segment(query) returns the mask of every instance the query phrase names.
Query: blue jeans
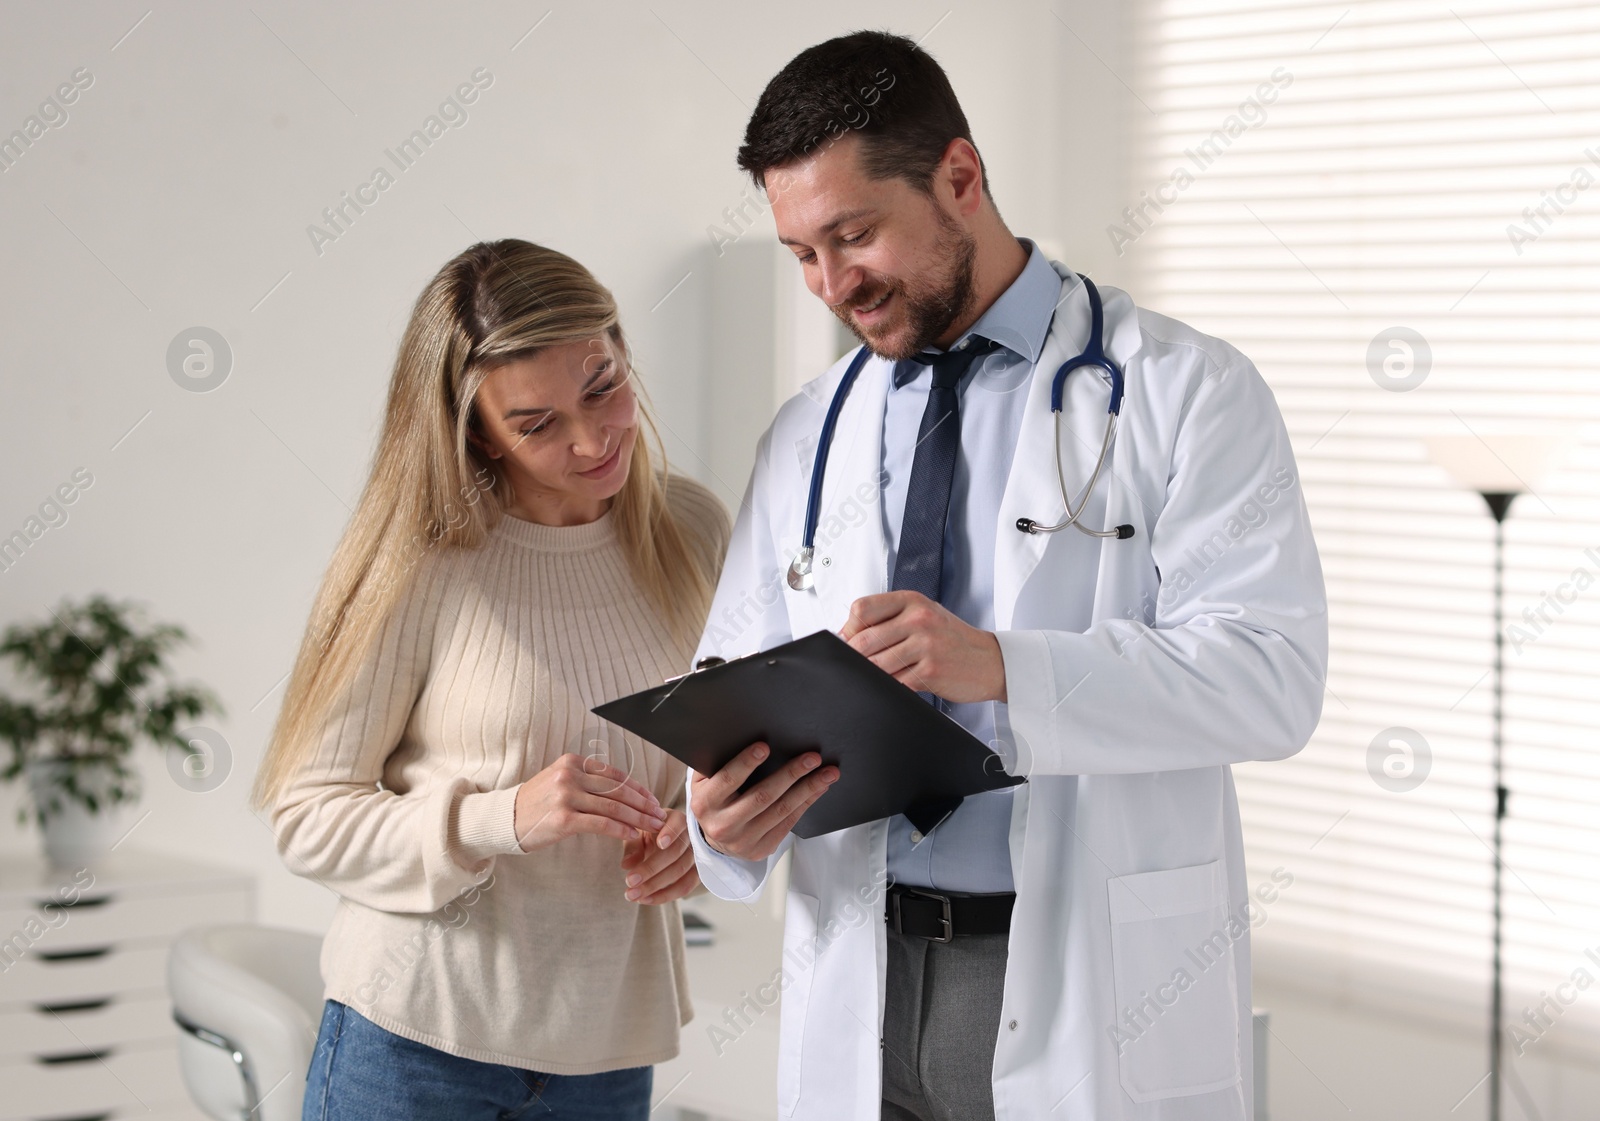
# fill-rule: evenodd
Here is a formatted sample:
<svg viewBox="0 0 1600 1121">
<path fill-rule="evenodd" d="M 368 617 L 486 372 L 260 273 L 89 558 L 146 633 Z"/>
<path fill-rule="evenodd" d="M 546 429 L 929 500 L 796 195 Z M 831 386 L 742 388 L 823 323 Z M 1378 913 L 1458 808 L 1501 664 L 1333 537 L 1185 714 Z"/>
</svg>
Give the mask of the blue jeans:
<svg viewBox="0 0 1600 1121">
<path fill-rule="evenodd" d="M 457 1057 L 392 1033 L 339 1002 L 327 1000 L 306 1085 L 302 1121 L 586 1121 L 648 1121 L 654 1068 L 645 1066 L 588 1075 L 556 1075 Z"/>
</svg>

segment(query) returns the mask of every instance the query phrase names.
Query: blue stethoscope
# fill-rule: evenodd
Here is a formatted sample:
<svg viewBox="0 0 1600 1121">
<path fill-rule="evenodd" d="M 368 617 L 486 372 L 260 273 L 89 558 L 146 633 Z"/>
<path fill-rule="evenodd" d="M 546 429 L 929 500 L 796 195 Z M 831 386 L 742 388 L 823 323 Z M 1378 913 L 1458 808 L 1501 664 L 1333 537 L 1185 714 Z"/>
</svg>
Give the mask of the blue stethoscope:
<svg viewBox="0 0 1600 1121">
<path fill-rule="evenodd" d="M 1094 530 L 1079 523 L 1108 458 L 1124 394 L 1124 379 L 1121 369 L 1106 356 L 1103 347 L 1104 308 L 1095 284 L 1086 276 L 1081 276 L 1091 307 L 1092 323 L 1085 351 L 1059 366 L 1052 383 L 1051 408 L 1055 429 L 1056 474 L 1066 517 L 1057 523 L 1047 525 L 1030 518 L 1019 518 L 1015 527 L 1026 534 L 1054 533 L 1072 526 L 1091 537 L 1123 539 L 1131 538 L 1135 532 L 1132 524 L 1122 524 L 1107 530 Z M 1101 370 L 1110 378 L 1111 392 L 1104 436 L 1097 463 L 1075 510 L 1068 496 L 1061 461 L 1059 423 L 1061 417 L 1065 379 L 1070 372 L 1083 366 Z M 824 471 L 837 420 L 850 389 L 872 352 L 864 345 L 858 349 L 833 396 L 821 430 L 810 481 L 802 545 L 788 569 L 787 581 L 792 590 L 803 591 L 813 587 L 814 539 L 819 518 Z"/>
</svg>

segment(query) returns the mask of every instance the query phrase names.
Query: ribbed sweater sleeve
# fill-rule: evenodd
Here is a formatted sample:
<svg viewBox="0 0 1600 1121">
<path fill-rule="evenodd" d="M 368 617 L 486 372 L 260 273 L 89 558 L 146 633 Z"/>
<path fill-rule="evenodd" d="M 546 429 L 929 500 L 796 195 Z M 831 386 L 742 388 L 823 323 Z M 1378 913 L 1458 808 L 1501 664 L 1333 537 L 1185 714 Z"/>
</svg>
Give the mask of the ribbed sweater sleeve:
<svg viewBox="0 0 1600 1121">
<path fill-rule="evenodd" d="M 380 787 L 386 763 L 400 741 L 429 671 L 437 620 L 452 564 L 430 556 L 422 561 L 340 701 L 325 719 L 318 745 L 273 810 L 272 821 L 280 852 L 289 866 L 348 899 L 390 912 L 431 913 L 475 885 L 496 854 L 521 852 L 514 830 L 515 787 L 478 792 L 464 776 L 442 782 L 421 794 L 403 795 Z"/>
</svg>

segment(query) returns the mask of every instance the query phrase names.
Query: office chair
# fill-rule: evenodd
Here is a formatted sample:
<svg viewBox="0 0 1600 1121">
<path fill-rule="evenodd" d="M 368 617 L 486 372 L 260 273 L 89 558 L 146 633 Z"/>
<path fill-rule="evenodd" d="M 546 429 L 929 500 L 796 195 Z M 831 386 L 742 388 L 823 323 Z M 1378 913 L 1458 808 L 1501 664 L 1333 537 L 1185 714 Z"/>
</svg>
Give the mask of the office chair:
<svg viewBox="0 0 1600 1121">
<path fill-rule="evenodd" d="M 180 1028 L 179 1065 L 188 1092 L 202 1111 L 218 1121 L 299 1121 L 304 1087 L 324 1004 L 319 965 L 321 938 L 313 934 L 255 925 L 233 924 L 195 928 L 178 937 L 169 953 L 167 974 L 174 1018 Z"/>
</svg>

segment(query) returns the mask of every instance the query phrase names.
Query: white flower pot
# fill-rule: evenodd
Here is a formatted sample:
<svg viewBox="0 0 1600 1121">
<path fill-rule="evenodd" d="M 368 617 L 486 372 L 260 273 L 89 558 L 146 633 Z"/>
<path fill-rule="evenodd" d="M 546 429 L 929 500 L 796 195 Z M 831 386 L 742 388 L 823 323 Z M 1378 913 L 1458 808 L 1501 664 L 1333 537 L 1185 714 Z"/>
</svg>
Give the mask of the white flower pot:
<svg viewBox="0 0 1600 1121">
<path fill-rule="evenodd" d="M 120 835 L 122 807 L 102 799 L 99 813 L 92 813 L 76 800 L 62 796 L 59 810 L 47 816 L 40 812 L 45 854 L 48 860 L 57 867 L 89 867 L 102 862 Z M 36 809 L 43 806 L 61 785 L 60 774 L 67 765 L 52 759 L 28 763 L 27 774 Z M 83 777 L 93 782 L 93 771 Z"/>
</svg>

